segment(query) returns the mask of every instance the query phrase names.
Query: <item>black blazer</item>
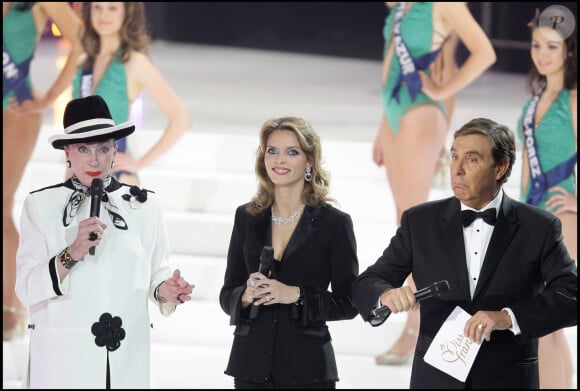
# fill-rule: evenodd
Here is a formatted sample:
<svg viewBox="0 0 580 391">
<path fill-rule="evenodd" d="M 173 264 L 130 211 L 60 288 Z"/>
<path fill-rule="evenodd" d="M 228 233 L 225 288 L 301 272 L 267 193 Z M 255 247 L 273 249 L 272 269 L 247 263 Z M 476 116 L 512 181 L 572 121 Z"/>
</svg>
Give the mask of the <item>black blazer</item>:
<svg viewBox="0 0 580 391">
<path fill-rule="evenodd" d="M 241 310 L 241 299 L 249 274 L 258 271 L 261 251 L 265 245 L 271 245 L 271 213 L 269 209 L 256 216 L 251 216 L 243 205 L 237 208 L 227 259 L 227 265 L 223 286 L 220 292 L 220 304 L 225 313 L 230 316 L 230 324 L 235 325 L 234 338 L 226 373 L 237 378 L 255 382 L 264 382 L 273 376 L 277 384 L 299 384 L 338 381 L 338 375 L 331 338 L 326 322 L 354 318 L 358 313 L 351 300 L 351 286 L 358 273 L 358 262 L 352 221 L 349 215 L 329 205 L 312 208 L 306 207 L 280 261 L 274 261 L 276 279 L 286 284 L 299 286 L 304 294 L 304 305 L 278 304 L 259 307 L 258 317 L 249 320 L 250 307 Z"/>
<path fill-rule="evenodd" d="M 450 312 L 458 305 L 471 314 L 481 310 L 497 311 L 505 307 L 511 308 L 521 329 L 521 335 L 516 336 L 509 330 L 493 331 L 490 342 L 484 341 L 466 382 L 473 388 L 538 388 L 537 339 L 555 330 L 577 324 L 577 270 L 562 241 L 561 223 L 553 214 L 511 199 L 504 193 L 501 209 L 482 266 L 480 277 L 472 299 L 469 292 L 468 275 L 459 202 L 455 197 L 426 203 L 409 209 L 402 216 L 401 226 L 380 258 L 358 277 L 353 286 L 353 299 L 364 320 L 369 320 L 371 311 L 383 290 L 401 286 L 411 272 L 418 290 L 440 280 L 448 280 L 451 290 L 447 296 L 423 301 L 420 306 L 420 327 L 411 376 L 411 388 L 463 388 L 467 385 L 459 381 L 426 363 L 423 358 L 433 338 Z"/>
</svg>

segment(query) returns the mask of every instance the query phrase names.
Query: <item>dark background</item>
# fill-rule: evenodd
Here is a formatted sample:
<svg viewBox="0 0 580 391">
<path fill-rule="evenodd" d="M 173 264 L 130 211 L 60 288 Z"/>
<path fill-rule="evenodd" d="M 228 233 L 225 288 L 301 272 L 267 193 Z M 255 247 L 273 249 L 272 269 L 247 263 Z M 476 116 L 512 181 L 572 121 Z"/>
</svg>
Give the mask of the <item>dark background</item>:
<svg viewBox="0 0 580 391">
<path fill-rule="evenodd" d="M 145 2 L 152 38 L 178 42 L 229 46 L 378 60 L 382 59 L 384 41 L 382 33 L 388 10 L 383 2 L 205 2 L 177 3 Z M 555 3 L 542 2 L 528 3 L 500 2 L 469 2 L 468 7 L 494 44 L 498 59 L 492 70 L 527 74 L 531 64 L 529 53 L 529 31 L 526 24 L 532 19 L 536 8 L 542 10 L 550 5 L 559 4 L 567 7 L 576 15 L 576 3 L 571 2 Z M 460 45 L 457 56 L 460 64 L 469 52 Z"/>
</svg>

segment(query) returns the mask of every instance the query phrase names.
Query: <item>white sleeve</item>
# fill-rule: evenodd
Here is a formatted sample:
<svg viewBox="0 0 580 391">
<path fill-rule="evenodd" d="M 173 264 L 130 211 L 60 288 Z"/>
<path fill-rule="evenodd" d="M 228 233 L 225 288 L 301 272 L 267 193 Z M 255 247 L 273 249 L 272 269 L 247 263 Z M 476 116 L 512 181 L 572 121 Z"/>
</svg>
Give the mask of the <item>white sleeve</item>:
<svg viewBox="0 0 580 391">
<path fill-rule="evenodd" d="M 163 281 L 171 277 L 173 272 L 169 264 L 170 246 L 165 220 L 157 198 L 150 194 L 151 201 L 154 201 L 154 212 L 151 217 L 154 221 L 151 222 L 152 226 L 157 228 L 154 236 L 155 244 L 153 250 L 151 266 L 151 278 L 149 290 L 149 297 L 153 302 L 157 304 L 160 310 L 161 314 L 167 316 L 173 313 L 177 305 L 165 302 L 161 304 L 154 297 L 155 288 Z"/>
<path fill-rule="evenodd" d="M 20 236 L 16 259 L 17 266 L 15 291 L 20 301 L 26 306 L 30 306 L 45 300 L 58 296 L 58 292 L 67 291 L 68 279 L 61 283 L 53 260 L 51 268 L 51 259 L 57 255 L 48 253 L 47 234 L 44 229 L 38 210 L 37 200 L 31 193 L 26 197 L 23 207 L 20 224 Z"/>
</svg>

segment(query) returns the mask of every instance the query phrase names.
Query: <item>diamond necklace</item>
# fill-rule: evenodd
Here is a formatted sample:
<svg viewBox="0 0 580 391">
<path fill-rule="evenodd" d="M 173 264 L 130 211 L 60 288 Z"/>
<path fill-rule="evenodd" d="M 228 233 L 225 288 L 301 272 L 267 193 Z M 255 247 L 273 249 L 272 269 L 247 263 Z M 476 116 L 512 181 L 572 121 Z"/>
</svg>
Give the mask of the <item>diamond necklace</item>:
<svg viewBox="0 0 580 391">
<path fill-rule="evenodd" d="M 276 216 L 272 205 L 271 209 L 272 217 L 271 219 L 273 223 L 279 225 L 283 225 L 288 224 L 293 222 L 299 217 L 303 210 L 304 210 L 305 206 L 303 203 L 300 208 L 293 213 L 292 215 L 287 218 L 283 218 Z"/>
</svg>

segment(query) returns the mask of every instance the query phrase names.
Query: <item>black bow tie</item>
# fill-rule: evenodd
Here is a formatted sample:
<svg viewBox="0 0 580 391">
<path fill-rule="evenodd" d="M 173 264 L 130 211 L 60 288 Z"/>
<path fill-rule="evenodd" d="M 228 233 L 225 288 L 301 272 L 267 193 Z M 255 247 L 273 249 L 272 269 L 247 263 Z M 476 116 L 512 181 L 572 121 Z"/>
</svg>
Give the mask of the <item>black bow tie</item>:
<svg viewBox="0 0 580 391">
<path fill-rule="evenodd" d="M 488 224 L 494 226 L 496 222 L 496 208 L 490 208 L 486 210 L 481 212 L 476 212 L 472 210 L 464 210 L 460 213 L 462 213 L 462 222 L 464 227 L 469 226 L 477 217 L 482 218 Z"/>
</svg>

